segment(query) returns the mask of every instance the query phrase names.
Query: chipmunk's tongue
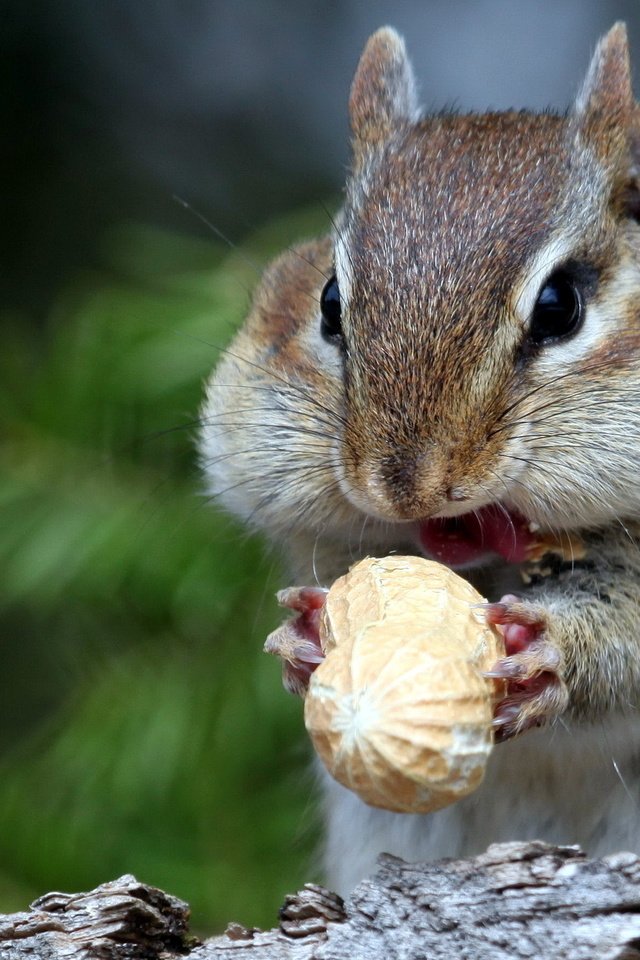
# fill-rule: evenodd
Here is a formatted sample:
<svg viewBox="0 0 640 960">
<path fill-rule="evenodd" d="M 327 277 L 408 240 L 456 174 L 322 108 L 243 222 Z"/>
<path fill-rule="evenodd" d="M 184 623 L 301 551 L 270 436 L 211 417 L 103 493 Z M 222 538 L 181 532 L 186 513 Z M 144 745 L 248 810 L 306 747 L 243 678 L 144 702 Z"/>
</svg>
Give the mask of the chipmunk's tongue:
<svg viewBox="0 0 640 960">
<path fill-rule="evenodd" d="M 530 531 L 528 523 L 523 517 L 498 506 L 493 505 L 453 518 L 438 518 L 422 522 L 419 527 L 419 536 L 422 547 L 429 556 L 449 566 L 461 566 L 475 561 L 489 553 L 500 554 L 507 562 L 518 563 L 526 560 L 527 550 L 535 540 L 534 534 Z"/>
</svg>

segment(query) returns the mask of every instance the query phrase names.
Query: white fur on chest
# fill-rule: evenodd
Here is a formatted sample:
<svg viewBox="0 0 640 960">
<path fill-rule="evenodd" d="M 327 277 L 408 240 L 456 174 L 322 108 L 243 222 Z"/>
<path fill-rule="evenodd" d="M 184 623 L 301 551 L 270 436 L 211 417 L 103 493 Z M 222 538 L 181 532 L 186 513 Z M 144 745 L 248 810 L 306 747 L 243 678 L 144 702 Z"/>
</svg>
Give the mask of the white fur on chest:
<svg viewBox="0 0 640 960">
<path fill-rule="evenodd" d="M 374 870 L 377 854 L 387 851 L 410 861 L 474 855 L 493 842 L 536 839 L 562 844 L 580 844 L 589 855 L 595 857 L 622 850 L 640 851 L 640 720 L 619 717 L 603 725 L 535 731 L 495 748 L 482 786 L 470 797 L 444 810 L 428 815 L 403 815 L 370 808 L 325 775 L 328 833 L 325 854 L 328 886 L 345 895 L 360 881 Z"/>
</svg>

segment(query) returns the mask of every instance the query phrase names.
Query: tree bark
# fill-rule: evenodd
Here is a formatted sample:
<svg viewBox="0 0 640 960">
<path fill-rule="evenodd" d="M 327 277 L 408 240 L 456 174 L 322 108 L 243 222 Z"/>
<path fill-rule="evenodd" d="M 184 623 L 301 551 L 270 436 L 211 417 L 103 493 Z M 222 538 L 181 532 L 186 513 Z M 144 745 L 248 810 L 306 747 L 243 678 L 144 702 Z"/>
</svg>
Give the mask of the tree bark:
<svg viewBox="0 0 640 960">
<path fill-rule="evenodd" d="M 179 960 L 357 960 L 518 960 L 531 957 L 558 960 L 640 960 L 640 857 L 625 853 L 590 861 L 578 849 L 533 842 L 494 845 L 477 858 L 412 864 L 384 855 L 374 876 L 360 884 L 346 901 L 311 883 L 284 902 L 278 927 L 266 932 L 231 923 L 223 935 L 201 942 L 188 933 L 189 907 L 183 902 L 128 875 L 83 894 L 50 893 L 38 899 L 26 912 L 0 917 L 0 960 Z"/>
</svg>

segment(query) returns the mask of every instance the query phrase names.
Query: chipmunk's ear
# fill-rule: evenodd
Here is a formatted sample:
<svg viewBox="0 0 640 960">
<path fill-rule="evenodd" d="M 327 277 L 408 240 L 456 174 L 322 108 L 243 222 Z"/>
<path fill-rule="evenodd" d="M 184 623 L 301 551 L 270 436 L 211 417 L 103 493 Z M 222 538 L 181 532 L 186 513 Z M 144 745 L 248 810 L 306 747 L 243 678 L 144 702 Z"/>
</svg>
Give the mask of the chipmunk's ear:
<svg viewBox="0 0 640 960">
<path fill-rule="evenodd" d="M 393 28 L 383 27 L 371 36 L 362 55 L 352 84 L 349 106 L 355 161 L 365 153 L 382 146 L 399 126 L 416 119 L 417 109 L 414 75 L 402 38 Z"/>
<path fill-rule="evenodd" d="M 638 115 L 632 88 L 626 25 L 618 21 L 598 43 L 581 90 L 576 100 L 573 112 L 582 139 L 591 146 L 600 160 L 608 166 L 615 165 L 623 152 L 633 151 L 637 140 Z"/>
</svg>

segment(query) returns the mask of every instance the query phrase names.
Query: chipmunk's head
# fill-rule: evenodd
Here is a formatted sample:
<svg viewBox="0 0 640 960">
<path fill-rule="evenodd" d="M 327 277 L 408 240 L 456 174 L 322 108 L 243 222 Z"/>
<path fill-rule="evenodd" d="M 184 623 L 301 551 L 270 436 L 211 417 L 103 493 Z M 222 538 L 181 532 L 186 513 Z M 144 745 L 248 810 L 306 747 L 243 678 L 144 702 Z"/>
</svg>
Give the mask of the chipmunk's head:
<svg viewBox="0 0 640 960">
<path fill-rule="evenodd" d="M 342 220 L 335 239 L 335 275 L 327 291 L 335 346 L 343 353 L 346 420 L 341 475 L 344 492 L 361 509 L 389 520 L 418 520 L 459 516 L 499 503 L 538 522 L 562 526 L 597 522 L 602 515 L 619 512 L 629 486 L 630 462 L 640 467 L 639 432 L 632 441 L 621 428 L 625 406 L 640 389 L 640 292 L 637 163 L 637 115 L 631 89 L 625 31 L 619 24 L 601 41 L 573 110 L 566 116 L 509 112 L 480 115 L 416 118 L 413 80 L 401 40 L 390 29 L 377 32 L 366 48 L 352 87 L 353 170 Z"/>
<path fill-rule="evenodd" d="M 250 319 L 234 347 L 261 367 L 252 373 L 236 361 L 227 361 L 223 374 L 260 381 L 265 394 L 252 400 L 253 417 L 263 420 L 241 468 L 261 475 L 248 510 L 271 527 L 289 518 L 291 522 L 362 538 L 361 526 L 390 531 L 411 528 L 424 547 L 449 563 L 471 561 L 489 547 L 513 560 L 520 557 L 522 520 L 560 529 L 597 524 L 640 509 L 640 415 L 633 414 L 640 402 L 640 195 L 638 176 L 640 125 L 631 87 L 625 28 L 617 24 L 598 45 L 578 99 L 565 116 L 519 112 L 419 117 L 411 68 L 401 38 L 385 27 L 368 42 L 353 83 L 350 101 L 353 159 L 344 208 L 331 239 L 284 257 L 266 275 Z M 484 547 L 471 542 L 471 527 L 485 534 Z M 502 548 L 506 525 L 512 533 L 512 548 Z M 225 480 L 234 468 L 227 457 Z M 209 407 L 217 415 L 219 399 Z"/>
</svg>

